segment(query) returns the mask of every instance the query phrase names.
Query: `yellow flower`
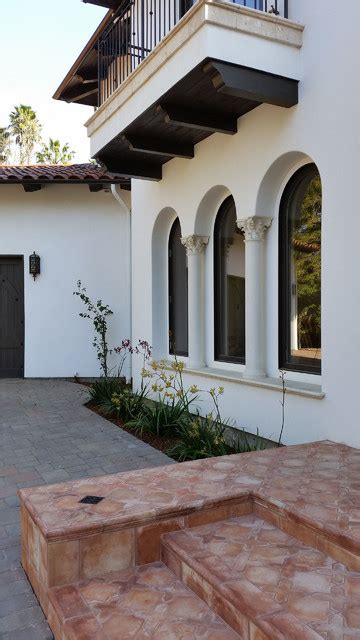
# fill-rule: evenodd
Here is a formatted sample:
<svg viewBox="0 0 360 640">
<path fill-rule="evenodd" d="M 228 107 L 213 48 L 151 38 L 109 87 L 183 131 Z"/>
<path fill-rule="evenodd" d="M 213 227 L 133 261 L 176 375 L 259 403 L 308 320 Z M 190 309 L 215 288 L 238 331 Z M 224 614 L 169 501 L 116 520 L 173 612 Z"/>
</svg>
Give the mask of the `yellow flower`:
<svg viewBox="0 0 360 640">
<path fill-rule="evenodd" d="M 178 397 L 182 397 L 183 393 L 182 393 L 181 389 L 180 389 L 176 391 L 176 396 Z"/>
<path fill-rule="evenodd" d="M 224 392 L 224 387 L 219 387 L 218 390 L 219 395 L 222 395 Z"/>
<path fill-rule="evenodd" d="M 190 387 L 190 391 L 193 395 L 194 394 L 198 393 L 199 389 L 198 390 L 197 384 L 196 386 L 195 384 Z"/>
<path fill-rule="evenodd" d="M 162 368 L 165 368 L 167 365 L 167 361 L 165 359 L 161 359 L 159 362 L 159 366 Z"/>
<path fill-rule="evenodd" d="M 159 366 L 157 362 L 156 361 L 152 361 L 150 365 L 153 370 L 153 371 L 157 371 L 159 368 Z"/>
<path fill-rule="evenodd" d="M 156 383 L 152 385 L 152 390 L 155 392 L 159 391 L 158 390 L 158 386 Z"/>
<path fill-rule="evenodd" d="M 216 392 L 216 389 L 215 388 L 211 388 L 209 392 L 211 396 L 215 396 Z"/>
<path fill-rule="evenodd" d="M 172 369 L 177 372 L 181 372 L 183 371 L 185 366 L 184 362 L 180 361 L 173 361 L 171 364 Z"/>
</svg>

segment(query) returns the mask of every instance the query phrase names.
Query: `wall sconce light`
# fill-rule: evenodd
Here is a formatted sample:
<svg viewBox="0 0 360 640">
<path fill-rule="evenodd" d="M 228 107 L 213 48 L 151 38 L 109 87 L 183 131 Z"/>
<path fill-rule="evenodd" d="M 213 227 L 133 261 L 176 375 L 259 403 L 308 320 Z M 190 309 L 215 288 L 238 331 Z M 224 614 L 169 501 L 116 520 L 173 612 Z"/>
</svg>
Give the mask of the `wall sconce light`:
<svg viewBox="0 0 360 640">
<path fill-rule="evenodd" d="M 40 274 L 40 256 L 33 252 L 34 253 L 29 256 L 29 271 L 30 275 L 32 275 L 35 281 L 36 277 Z"/>
</svg>

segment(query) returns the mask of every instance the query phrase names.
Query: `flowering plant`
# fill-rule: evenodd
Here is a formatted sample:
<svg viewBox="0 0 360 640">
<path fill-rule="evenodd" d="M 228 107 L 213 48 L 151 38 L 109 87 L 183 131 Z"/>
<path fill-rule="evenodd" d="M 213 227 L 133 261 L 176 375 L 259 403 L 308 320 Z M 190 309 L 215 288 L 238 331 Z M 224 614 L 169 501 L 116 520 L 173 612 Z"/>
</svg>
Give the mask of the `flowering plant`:
<svg viewBox="0 0 360 640">
<path fill-rule="evenodd" d="M 72 293 L 81 299 L 87 311 L 79 313 L 80 317 L 88 319 L 92 321 L 95 332 L 92 345 L 96 350 L 102 373 L 106 378 L 108 375 L 108 355 L 112 353 L 109 348 L 107 340 L 108 322 L 108 316 L 114 314 L 109 305 L 103 303 L 101 299 L 93 302 L 87 294 L 87 290 L 85 286 L 82 286 L 81 280 L 77 280 L 77 290 Z"/>
<path fill-rule="evenodd" d="M 146 380 L 146 385 L 149 385 L 149 390 L 156 394 L 156 403 L 145 405 L 138 418 L 130 423 L 139 432 L 147 431 L 154 432 L 157 436 L 170 435 L 183 438 L 185 432 L 194 427 L 195 415 L 191 410 L 193 405 L 199 398 L 201 394 L 209 394 L 214 405 L 214 416 L 209 415 L 208 422 L 213 420 L 217 423 L 221 423 L 219 404 L 219 397 L 224 391 L 223 386 L 217 389 L 203 390 L 194 384 L 186 387 L 184 383 L 183 373 L 185 368 L 185 363 L 176 357 L 171 363 L 164 360 L 150 362 L 148 366 L 144 366 L 141 372 L 142 380 Z"/>
<path fill-rule="evenodd" d="M 118 367 L 118 376 L 120 377 L 122 371 L 126 360 L 130 354 L 131 355 L 136 354 L 141 356 L 143 360 L 142 366 L 142 370 L 144 370 L 147 361 L 151 358 L 152 352 L 152 348 L 148 342 L 144 340 L 139 339 L 137 344 L 133 347 L 131 340 L 128 338 L 122 340 L 120 346 L 115 347 L 113 351 L 120 357 L 120 361 Z"/>
<path fill-rule="evenodd" d="M 126 422 L 136 419 L 141 412 L 145 400 L 148 394 L 148 389 L 142 377 L 141 389 L 139 393 L 132 391 L 129 387 L 125 386 L 115 390 L 106 406 L 101 407 L 108 412 L 113 412 L 120 418 Z M 119 346 L 114 348 L 114 352 L 120 357 L 120 362 L 118 368 L 118 377 L 120 377 L 122 371 L 127 357 L 134 354 L 142 356 L 142 369 L 144 370 L 147 362 L 151 357 L 152 353 L 152 349 L 149 343 L 145 340 L 139 339 L 137 344 L 133 346 L 130 339 L 128 338 L 123 340 Z"/>
</svg>

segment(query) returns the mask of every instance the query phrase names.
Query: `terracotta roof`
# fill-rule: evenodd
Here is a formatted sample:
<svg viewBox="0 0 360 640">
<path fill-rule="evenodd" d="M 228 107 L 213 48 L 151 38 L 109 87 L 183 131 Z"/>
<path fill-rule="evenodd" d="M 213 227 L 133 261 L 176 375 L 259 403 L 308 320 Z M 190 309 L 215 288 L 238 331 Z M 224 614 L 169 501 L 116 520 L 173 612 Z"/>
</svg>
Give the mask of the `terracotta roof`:
<svg viewBox="0 0 360 640">
<path fill-rule="evenodd" d="M 44 184 L 55 183 L 80 183 L 94 185 L 99 189 L 102 185 L 116 183 L 125 186 L 129 186 L 129 181 L 121 176 L 110 173 L 100 167 L 89 163 L 84 164 L 60 165 L 0 165 L 0 184 L 11 184 L 36 185 L 40 186 Z"/>
</svg>

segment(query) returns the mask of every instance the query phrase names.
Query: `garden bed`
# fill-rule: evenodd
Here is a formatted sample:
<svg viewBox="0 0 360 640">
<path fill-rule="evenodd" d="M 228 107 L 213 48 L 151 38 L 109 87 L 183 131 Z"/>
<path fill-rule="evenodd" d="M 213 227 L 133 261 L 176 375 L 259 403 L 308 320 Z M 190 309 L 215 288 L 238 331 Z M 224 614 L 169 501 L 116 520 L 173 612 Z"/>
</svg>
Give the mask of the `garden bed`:
<svg viewBox="0 0 360 640">
<path fill-rule="evenodd" d="M 156 449 L 168 455 L 168 450 L 176 444 L 180 438 L 167 436 L 159 437 L 152 433 L 147 432 L 139 433 L 134 432 L 134 429 L 128 426 L 115 415 L 111 415 L 104 411 L 94 403 L 91 401 L 85 404 L 88 408 L 97 414 L 106 419 L 125 431 L 130 434 Z"/>
<path fill-rule="evenodd" d="M 244 430 L 239 430 L 229 419 L 223 419 L 220 409 L 220 399 L 224 392 L 223 386 L 201 389 L 196 385 L 184 386 L 183 373 L 185 365 L 176 358 L 170 363 L 163 361 L 150 361 L 150 350 L 143 356 L 143 366 L 141 372 L 141 383 L 138 390 L 133 390 L 119 374 L 117 377 L 103 376 L 89 387 L 89 400 L 87 404 L 89 408 L 139 439 L 164 453 L 173 459 L 180 462 L 260 450 L 275 445 L 256 435 L 247 434 Z M 205 416 L 200 413 L 199 404 L 203 399 L 207 400 Z"/>
</svg>

